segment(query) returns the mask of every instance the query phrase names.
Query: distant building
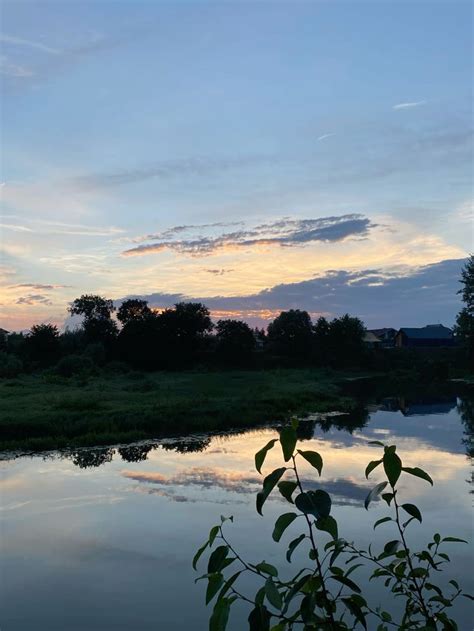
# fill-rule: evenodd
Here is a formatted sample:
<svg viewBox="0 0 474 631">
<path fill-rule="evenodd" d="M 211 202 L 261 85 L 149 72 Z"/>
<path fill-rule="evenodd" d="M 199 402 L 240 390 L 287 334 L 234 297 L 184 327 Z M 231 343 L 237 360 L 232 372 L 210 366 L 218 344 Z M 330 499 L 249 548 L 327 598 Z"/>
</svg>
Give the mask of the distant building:
<svg viewBox="0 0 474 631">
<path fill-rule="evenodd" d="M 377 337 L 380 341 L 380 347 L 387 348 L 393 347 L 395 344 L 395 337 L 397 333 L 397 330 L 393 328 L 381 328 L 379 329 L 373 329 L 368 331 L 368 333 L 371 333 Z"/>
<path fill-rule="evenodd" d="M 433 324 L 420 328 L 412 328 L 402 327 L 397 333 L 395 337 L 395 347 L 447 347 L 456 345 L 452 330 L 440 324 Z"/>
<path fill-rule="evenodd" d="M 371 331 L 366 331 L 366 332 L 363 339 L 365 345 L 370 348 L 380 348 L 382 345 L 382 341 Z"/>
<path fill-rule="evenodd" d="M 5 336 L 5 338 L 8 334 L 9 336 L 9 331 L 6 330 L 2 328 L 0 328 L 0 336 Z"/>
</svg>

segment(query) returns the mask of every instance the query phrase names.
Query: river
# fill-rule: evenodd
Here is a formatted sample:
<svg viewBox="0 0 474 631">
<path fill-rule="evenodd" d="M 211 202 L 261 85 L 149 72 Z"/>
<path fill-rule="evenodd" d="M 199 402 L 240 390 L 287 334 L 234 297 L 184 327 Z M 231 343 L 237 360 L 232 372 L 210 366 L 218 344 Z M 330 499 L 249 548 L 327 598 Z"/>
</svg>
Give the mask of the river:
<svg viewBox="0 0 474 631">
<path fill-rule="evenodd" d="M 267 500 L 262 518 L 255 512 L 255 497 L 262 480 L 254 468 L 253 453 L 278 434 L 275 428 L 266 427 L 244 432 L 210 436 L 202 435 L 123 447 L 101 448 L 17 457 L 2 455 L 0 489 L 1 598 L 0 627 L 3 631 L 206 631 L 211 609 L 204 606 L 205 582 L 193 583 L 196 576 L 190 561 L 212 525 L 220 521 L 220 515 L 234 515 L 227 534 L 243 556 L 256 563 L 264 559 L 288 571 L 284 554 L 292 533 L 286 533 L 279 544 L 270 540 L 275 517 L 289 509 L 278 496 Z M 419 479 L 404 475 L 399 491 L 403 498 L 418 505 L 423 514 L 423 525 L 411 525 L 411 544 L 424 545 L 434 532 L 472 540 L 471 483 L 469 430 L 473 425 L 471 400 L 452 397 L 385 400 L 362 408 L 355 415 L 304 423 L 304 449 L 319 450 L 325 462 L 320 484 L 333 496 L 333 513 L 338 520 L 340 536 L 365 544 L 389 540 L 391 527 L 383 524 L 373 534 L 372 523 L 388 511 L 384 502 L 375 502 L 367 512 L 362 505 L 367 492 L 380 477 L 375 470 L 369 483 L 364 476 L 365 465 L 379 453 L 368 441 L 375 440 L 396 444 L 405 466 L 420 466 L 432 475 L 434 488 Z M 454 578 L 472 594 L 472 546 L 457 544 L 448 548 L 452 563 L 444 579 Z M 462 630 L 472 629 L 470 601 L 461 598 L 452 612 Z M 237 607 L 228 629 L 243 631 L 248 610 Z M 265 473 L 282 464 L 278 447 L 272 450 L 265 464 Z M 365 592 L 373 602 L 384 597 L 374 580 Z M 308 484 L 315 484 L 317 473 L 303 467 L 303 476 Z M 302 555 L 295 554 L 291 569 L 295 572 Z"/>
</svg>

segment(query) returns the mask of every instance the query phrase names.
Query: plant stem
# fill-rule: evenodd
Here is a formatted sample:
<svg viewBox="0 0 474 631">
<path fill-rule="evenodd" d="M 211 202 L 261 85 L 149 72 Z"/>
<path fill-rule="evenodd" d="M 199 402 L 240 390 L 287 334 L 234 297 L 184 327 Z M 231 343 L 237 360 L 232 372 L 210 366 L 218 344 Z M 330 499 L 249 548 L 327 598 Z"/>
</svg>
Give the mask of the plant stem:
<svg viewBox="0 0 474 631">
<path fill-rule="evenodd" d="M 423 594 L 419 584 L 416 578 L 412 561 L 407 543 L 405 538 L 404 531 L 400 523 L 400 519 L 399 506 L 397 501 L 395 488 L 392 484 L 393 498 L 396 514 L 396 523 L 406 555 L 407 562 L 412 574 L 412 580 L 419 599 L 419 602 L 427 623 L 434 623 L 433 619 L 429 612 L 423 597 Z"/>
<path fill-rule="evenodd" d="M 327 604 L 327 615 L 328 615 L 331 627 L 335 629 L 335 622 L 331 608 L 331 604 L 328 596 L 328 592 L 325 583 L 324 575 L 320 561 L 317 547 L 315 542 L 311 520 L 305 512 L 304 515 L 307 523 L 313 552 L 314 554 L 318 572 L 321 583 L 324 599 Z M 297 469 L 295 456 L 292 454 L 293 467 L 298 487 L 301 493 L 304 493 Z"/>
</svg>

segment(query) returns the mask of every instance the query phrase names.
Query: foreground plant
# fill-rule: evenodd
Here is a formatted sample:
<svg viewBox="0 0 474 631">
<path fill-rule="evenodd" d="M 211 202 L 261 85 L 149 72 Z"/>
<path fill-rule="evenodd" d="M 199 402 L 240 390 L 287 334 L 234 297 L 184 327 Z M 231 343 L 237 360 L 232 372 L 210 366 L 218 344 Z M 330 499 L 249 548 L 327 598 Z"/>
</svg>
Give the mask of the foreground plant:
<svg viewBox="0 0 474 631">
<path fill-rule="evenodd" d="M 208 539 L 197 552 L 193 560 L 194 570 L 203 553 L 209 549 L 207 573 L 196 580 L 207 579 L 206 604 L 215 602 L 209 625 L 210 631 L 225 631 L 233 602 L 240 600 L 249 604 L 248 628 L 252 631 L 331 630 L 353 629 L 360 627 L 387 631 L 391 629 L 412 630 L 458 630 L 457 624 L 447 613 L 458 596 L 472 597 L 464 593 L 455 580 L 449 580 L 449 592 L 434 583 L 432 575 L 441 572 L 450 560 L 444 549 L 447 543 L 467 543 L 455 537 L 445 537 L 435 534 L 425 550 L 411 551 L 407 537 L 407 529 L 414 520 L 422 522 L 422 516 L 418 506 L 400 500 L 397 485 L 402 474 L 418 477 L 433 486 L 432 478 L 420 468 L 404 467 L 395 446 L 387 446 L 377 441 L 370 444 L 384 448 L 380 458 L 369 463 L 365 472 L 367 478 L 379 465 L 387 478 L 372 489 L 365 500 L 366 510 L 375 499 L 386 501 L 390 514 L 374 522 L 374 528 L 391 523 L 397 534 L 395 539 L 388 540 L 378 553 L 373 551 L 372 546 L 365 550 L 339 536 L 337 520 L 331 514 L 332 504 L 330 495 L 322 489 L 304 491 L 297 464 L 302 458 L 321 474 L 324 462 L 318 452 L 297 449 L 297 420 L 291 425 L 282 429 L 279 439 L 270 440 L 255 456 L 255 467 L 260 474 L 268 452 L 279 442 L 285 464 L 264 477 L 262 490 L 257 494 L 256 507 L 260 515 L 266 501 L 275 488 L 292 507 L 292 511 L 280 515 L 276 521 L 272 536 L 274 541 L 279 542 L 287 528 L 299 518 L 304 524 L 304 531 L 290 542 L 286 554 L 288 564 L 294 552 L 302 544 L 306 545 L 309 563 L 289 579 L 283 579 L 276 567 L 264 561 L 253 563 L 245 561 L 229 541 L 224 531 L 224 524 L 234 518 L 221 517 L 221 523 L 211 529 Z M 362 594 L 362 590 L 351 575 L 362 567 L 372 571 L 370 579 L 383 579 L 386 590 L 403 602 L 399 619 L 384 608 L 370 604 Z M 243 593 L 238 581 L 245 574 L 252 574 L 260 585 L 253 596 Z"/>
</svg>

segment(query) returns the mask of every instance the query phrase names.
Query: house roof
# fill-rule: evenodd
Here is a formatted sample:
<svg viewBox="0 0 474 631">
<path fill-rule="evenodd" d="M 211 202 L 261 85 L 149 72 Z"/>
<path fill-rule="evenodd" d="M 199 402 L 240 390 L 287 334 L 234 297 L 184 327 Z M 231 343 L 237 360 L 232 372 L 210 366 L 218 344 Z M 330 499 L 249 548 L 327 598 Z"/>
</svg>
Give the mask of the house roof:
<svg viewBox="0 0 474 631">
<path fill-rule="evenodd" d="M 435 325 L 428 325 L 424 327 L 420 328 L 414 328 L 402 327 L 399 331 L 404 333 L 407 337 L 415 339 L 451 339 L 453 335 L 451 329 L 447 328 L 440 324 Z"/>
<path fill-rule="evenodd" d="M 365 335 L 364 336 L 364 342 L 369 343 L 379 343 L 382 341 L 371 331 L 366 331 Z"/>
<path fill-rule="evenodd" d="M 2 328 L 0 328 L 0 335 L 8 335 L 9 333 L 8 331 Z"/>
</svg>

